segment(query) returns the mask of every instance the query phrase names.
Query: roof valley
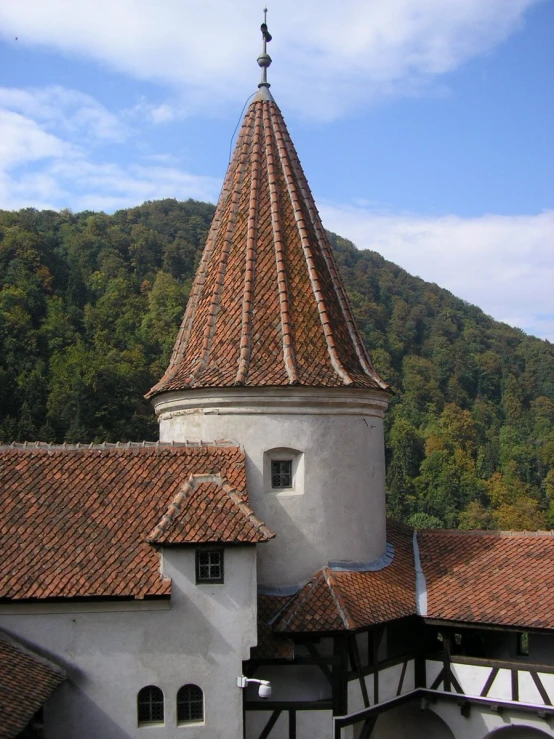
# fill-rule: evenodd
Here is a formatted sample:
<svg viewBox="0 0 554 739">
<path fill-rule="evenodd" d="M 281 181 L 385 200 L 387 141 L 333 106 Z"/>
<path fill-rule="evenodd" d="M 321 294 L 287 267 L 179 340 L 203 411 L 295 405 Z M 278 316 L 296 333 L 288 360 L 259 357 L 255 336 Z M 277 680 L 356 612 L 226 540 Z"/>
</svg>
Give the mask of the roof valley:
<svg viewBox="0 0 554 739">
<path fill-rule="evenodd" d="M 260 150 L 261 126 L 259 111 L 257 109 L 254 124 L 254 135 L 252 157 L 252 168 L 250 186 L 250 194 L 245 261 L 244 287 L 242 311 L 242 324 L 238 367 L 235 385 L 243 385 L 246 378 L 251 355 L 253 299 L 257 250 L 257 228 L 259 200 Z"/>
<path fill-rule="evenodd" d="M 298 384 L 298 378 L 291 322 L 290 317 L 288 287 L 286 275 L 285 253 L 281 225 L 281 214 L 279 204 L 279 198 L 275 165 L 274 146 L 274 133 L 271 124 L 268 106 L 264 106 L 263 111 L 265 132 L 267 167 L 267 171 L 271 208 L 271 215 L 276 263 L 282 338 L 284 363 L 291 384 Z"/>
<path fill-rule="evenodd" d="M 352 380 L 346 371 L 339 358 L 336 351 L 336 346 L 319 278 L 317 272 L 304 218 L 302 204 L 293 174 L 293 169 L 289 157 L 282 128 L 278 119 L 277 124 L 272 120 L 273 130 L 276 139 L 278 152 L 289 195 L 293 205 L 295 220 L 307 266 L 310 280 L 315 299 L 330 359 L 335 371 L 347 385 L 352 384 Z"/>
<path fill-rule="evenodd" d="M 333 283 L 348 330 L 351 339 L 354 345 L 358 358 L 364 369 L 369 374 L 378 377 L 372 364 L 367 351 L 358 333 L 354 318 L 339 275 L 336 261 L 331 250 L 320 219 L 318 211 L 300 162 L 285 125 L 283 121 L 283 126 L 286 133 L 284 140 L 293 172 L 298 182 L 301 195 L 304 202 L 322 254 Z"/>
</svg>

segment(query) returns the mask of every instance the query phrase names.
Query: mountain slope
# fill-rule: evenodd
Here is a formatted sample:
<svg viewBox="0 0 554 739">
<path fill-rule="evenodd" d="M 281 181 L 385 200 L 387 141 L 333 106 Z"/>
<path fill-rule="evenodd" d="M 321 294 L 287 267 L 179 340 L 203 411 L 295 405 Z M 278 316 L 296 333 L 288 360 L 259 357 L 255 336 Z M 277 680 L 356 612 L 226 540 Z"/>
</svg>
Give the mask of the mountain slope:
<svg viewBox="0 0 554 739">
<path fill-rule="evenodd" d="M 113 215 L 26 210 L 0 213 L 0 439 L 9 440 L 93 441 L 156 438 L 158 430 L 149 405 L 141 396 L 163 374 L 214 210 L 210 204 L 164 200 L 117 212 Z M 387 419 L 388 495 L 391 514 L 419 525 L 536 528 L 554 524 L 554 350 L 553 346 L 498 322 L 437 286 L 416 278 L 373 252 L 357 250 L 350 242 L 330 233 L 359 325 L 378 371 L 396 390 Z"/>
</svg>

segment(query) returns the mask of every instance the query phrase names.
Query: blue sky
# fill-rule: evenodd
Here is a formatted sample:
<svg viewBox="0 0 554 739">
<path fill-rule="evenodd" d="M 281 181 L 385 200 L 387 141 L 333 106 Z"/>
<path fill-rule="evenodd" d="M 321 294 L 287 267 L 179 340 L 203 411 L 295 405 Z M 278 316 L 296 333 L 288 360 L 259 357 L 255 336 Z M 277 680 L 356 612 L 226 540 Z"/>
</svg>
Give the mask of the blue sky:
<svg viewBox="0 0 554 739">
<path fill-rule="evenodd" d="M 548 0 L 344 0 L 279 0 L 269 10 L 272 91 L 284 114 L 326 225 L 363 248 L 372 248 L 403 267 L 477 305 L 496 318 L 554 342 L 554 43 L 554 1 Z M 0 208 L 45 207 L 112 211 L 160 197 L 216 199 L 229 155 L 230 140 L 247 97 L 257 89 L 260 7 L 251 0 L 216 5 L 180 0 L 79 0 L 8 0 L 0 10 Z"/>
</svg>

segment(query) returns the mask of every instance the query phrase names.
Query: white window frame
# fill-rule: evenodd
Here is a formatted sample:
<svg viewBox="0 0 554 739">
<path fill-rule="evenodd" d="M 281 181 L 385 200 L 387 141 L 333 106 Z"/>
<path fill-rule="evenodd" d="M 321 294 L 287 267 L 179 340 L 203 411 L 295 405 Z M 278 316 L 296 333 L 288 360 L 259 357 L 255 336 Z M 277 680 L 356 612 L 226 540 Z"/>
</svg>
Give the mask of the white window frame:
<svg viewBox="0 0 554 739">
<path fill-rule="evenodd" d="M 304 494 L 304 453 L 296 449 L 285 447 L 275 447 L 265 451 L 263 457 L 263 468 L 264 492 L 278 497 L 282 497 L 300 495 Z M 272 463 L 277 461 L 290 461 L 292 469 L 292 483 L 290 487 L 286 488 L 279 487 L 275 489 L 272 485 Z"/>
</svg>

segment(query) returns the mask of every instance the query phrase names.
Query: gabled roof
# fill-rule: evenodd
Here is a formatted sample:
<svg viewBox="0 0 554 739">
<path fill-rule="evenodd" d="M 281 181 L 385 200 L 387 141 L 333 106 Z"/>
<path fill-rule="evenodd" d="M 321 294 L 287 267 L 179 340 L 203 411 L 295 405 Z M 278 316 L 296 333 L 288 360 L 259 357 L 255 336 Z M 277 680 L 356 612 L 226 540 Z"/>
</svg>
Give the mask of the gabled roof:
<svg viewBox="0 0 554 739">
<path fill-rule="evenodd" d="M 269 540 L 275 536 L 254 514 L 252 510 L 232 487 L 217 475 L 191 475 L 172 501 L 167 511 L 148 536 L 147 541 L 152 544 L 207 543 L 211 542 L 232 543 L 257 543 Z"/>
<path fill-rule="evenodd" d="M 160 576 L 159 555 L 146 541 L 149 534 L 156 543 L 187 544 L 200 541 L 250 543 L 267 540 L 273 534 L 254 517 L 247 504 L 244 451 L 229 443 L 179 445 L 145 444 L 57 447 L 45 445 L 16 445 L 0 448 L 0 507 L 2 511 L 0 559 L 0 599 L 16 600 L 57 598 L 108 597 L 140 598 L 170 595 L 170 582 Z M 212 481 L 191 486 L 191 476 Z"/>
<path fill-rule="evenodd" d="M 391 564 L 377 571 L 358 572 L 352 571 L 335 571 L 326 566 L 314 575 L 311 581 L 294 596 L 275 618 L 273 628 L 277 633 L 344 631 L 354 630 L 416 614 L 415 579 L 411 528 L 389 520 L 387 528 L 387 538 L 394 547 L 394 556 Z"/>
<path fill-rule="evenodd" d="M 227 174 L 168 369 L 158 384 L 150 391 L 149 397 L 170 390 L 240 386 L 286 386 L 291 385 L 388 389 L 387 384 L 375 373 L 356 325 L 338 270 L 302 168 L 278 106 L 263 88 L 247 110 Z"/>
<path fill-rule="evenodd" d="M 11 739 L 19 735 L 54 691 L 66 678 L 64 671 L 52 662 L 32 652 L 21 644 L 12 639 L 4 632 L 0 632 L 0 738 Z"/>
<path fill-rule="evenodd" d="M 427 609 L 419 614 L 427 618 L 471 625 L 483 624 L 521 629 L 554 629 L 554 594 L 551 585 L 554 580 L 554 532 L 500 532 L 441 530 L 417 531 L 418 550 L 425 581 Z M 338 571 L 325 567 L 318 571 L 308 583 L 291 597 L 263 596 L 267 601 L 263 606 L 268 619 L 260 628 L 260 642 L 269 653 L 273 647 L 264 630 L 271 627 L 275 635 L 352 631 L 416 614 L 416 578 L 413 543 L 413 529 L 390 519 L 387 523 L 387 540 L 394 545 L 394 557 L 388 566 L 373 572 Z"/>
<path fill-rule="evenodd" d="M 427 617 L 468 623 L 500 625 L 524 628 L 554 628 L 554 532 L 499 532 L 430 530 L 418 532 L 420 555 L 427 586 Z"/>
</svg>

